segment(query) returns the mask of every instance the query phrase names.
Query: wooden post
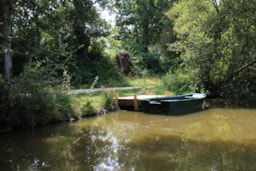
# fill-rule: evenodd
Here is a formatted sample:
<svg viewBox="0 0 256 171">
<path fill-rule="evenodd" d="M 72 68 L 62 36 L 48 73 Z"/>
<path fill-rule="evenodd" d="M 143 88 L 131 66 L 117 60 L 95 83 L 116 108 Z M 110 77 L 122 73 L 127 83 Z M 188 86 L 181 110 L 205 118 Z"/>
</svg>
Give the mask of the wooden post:
<svg viewBox="0 0 256 171">
<path fill-rule="evenodd" d="M 115 98 L 115 108 L 118 109 L 119 108 L 118 99 L 119 96 L 118 93 L 115 93 L 114 100 Z"/>
<path fill-rule="evenodd" d="M 136 112 L 139 108 L 138 103 L 137 95 L 134 95 L 134 109 Z"/>
<path fill-rule="evenodd" d="M 148 89 L 147 91 L 146 89 L 146 95 L 149 95 L 150 94 Z"/>
</svg>

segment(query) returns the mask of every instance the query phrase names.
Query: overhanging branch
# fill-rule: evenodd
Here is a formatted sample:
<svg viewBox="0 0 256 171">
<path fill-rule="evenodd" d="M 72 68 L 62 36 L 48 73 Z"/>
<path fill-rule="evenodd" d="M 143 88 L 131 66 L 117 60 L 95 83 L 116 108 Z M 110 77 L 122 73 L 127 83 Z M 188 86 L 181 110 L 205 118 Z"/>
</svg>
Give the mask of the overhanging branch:
<svg viewBox="0 0 256 171">
<path fill-rule="evenodd" d="M 243 66 L 237 70 L 232 74 L 231 75 L 228 79 L 226 79 L 225 83 L 227 83 L 231 81 L 232 79 L 233 81 L 233 77 L 234 78 L 240 73 L 251 66 L 254 66 L 252 65 L 256 64 L 256 60 Z"/>
</svg>

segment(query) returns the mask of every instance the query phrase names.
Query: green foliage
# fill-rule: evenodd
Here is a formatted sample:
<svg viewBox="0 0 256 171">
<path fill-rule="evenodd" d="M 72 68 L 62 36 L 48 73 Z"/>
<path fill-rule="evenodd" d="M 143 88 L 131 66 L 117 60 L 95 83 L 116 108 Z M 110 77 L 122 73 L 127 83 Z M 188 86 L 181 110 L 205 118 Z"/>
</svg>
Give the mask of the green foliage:
<svg viewBox="0 0 256 171">
<path fill-rule="evenodd" d="M 91 58 L 91 56 L 89 55 L 91 47 L 100 37 L 106 36 L 109 34 L 108 30 L 110 26 L 102 19 L 101 19 L 99 14 L 97 11 L 93 1 L 89 0 L 73 0 L 72 4 L 74 8 L 73 9 L 71 13 L 74 14 L 71 16 L 72 20 L 72 27 L 74 31 L 75 41 L 75 45 L 80 48 L 78 48 L 76 53 L 78 57 L 83 58 Z"/>
<path fill-rule="evenodd" d="M 55 75 L 61 77 L 64 70 L 66 70 L 72 76 L 71 85 L 90 84 L 93 78 L 97 75 L 99 76 L 102 83 L 112 74 L 115 78 L 113 79 L 122 80 L 121 75 L 118 74 L 118 70 L 113 70 L 111 66 L 111 71 L 107 71 L 108 64 L 113 66 L 109 60 L 102 56 L 105 45 L 103 37 L 108 35 L 110 26 L 101 18 L 94 4 L 91 0 L 81 1 L 83 0 L 75 0 L 71 2 L 65 1 L 58 2 L 48 1 L 41 1 L 36 3 L 21 1 L 15 3 L 13 17 L 13 33 L 12 46 L 14 54 L 14 76 L 18 76 L 22 71 L 25 64 L 38 61 L 44 65 L 50 66 L 54 69 Z M 99 68 L 103 67 L 102 74 Z"/>
<path fill-rule="evenodd" d="M 98 113 L 98 109 L 94 106 L 92 101 L 88 99 L 84 105 L 83 104 L 82 110 L 83 116 L 87 116 L 94 115 Z"/>
<path fill-rule="evenodd" d="M 94 115 L 98 113 L 99 112 L 97 108 L 95 106 L 93 102 L 93 98 L 91 98 L 92 94 L 90 93 L 86 98 L 85 103 L 83 103 L 82 110 L 83 115 L 82 116 Z M 91 85 L 90 88 L 91 89 L 95 88 L 96 85 L 99 79 L 99 78 L 97 75 L 94 79 L 94 80 Z"/>
<path fill-rule="evenodd" d="M 48 124 L 48 123 L 68 120 L 71 116 L 71 101 L 70 96 L 67 95 L 67 84 L 68 80 L 67 77 L 63 79 L 57 79 L 53 77 L 47 68 L 37 67 L 27 67 L 24 72 L 20 76 L 13 79 L 10 88 L 8 96 L 8 101 L 2 114 L 1 123 L 7 124 L 14 128 L 19 128 L 26 129 Z"/>
<path fill-rule="evenodd" d="M 195 89 L 194 85 L 197 80 L 193 74 L 194 73 L 190 73 L 182 71 L 176 71 L 175 73 L 171 72 L 167 73 L 162 79 L 163 81 L 163 85 L 167 91 L 175 92 L 177 94 L 181 94 L 191 92 L 193 92 Z"/>
<path fill-rule="evenodd" d="M 112 110 L 114 105 L 114 99 L 113 101 L 114 97 L 114 93 L 116 92 L 112 91 L 104 91 L 103 89 L 102 93 L 101 98 L 102 96 L 102 100 L 101 102 L 104 109 L 108 110 Z"/>
<path fill-rule="evenodd" d="M 174 23 L 174 30 L 176 33 L 179 40 L 169 45 L 169 50 L 180 53 L 187 68 L 191 71 L 196 71 L 198 80 L 197 87 L 208 90 L 211 97 L 221 96 L 230 97 L 235 93 L 237 97 L 246 95 L 251 96 L 255 96 L 255 89 L 247 85 L 252 85 L 256 77 L 253 73 L 255 69 L 256 58 L 255 53 L 255 45 L 256 41 L 255 32 L 255 24 L 256 20 L 254 12 L 255 10 L 255 1 L 251 1 L 247 0 L 243 1 L 237 1 L 227 0 L 218 2 L 213 0 L 211 4 L 206 0 L 192 0 L 190 1 L 182 0 L 176 2 L 171 10 L 167 14 Z M 246 92 L 236 89 L 241 85 Z"/>
<path fill-rule="evenodd" d="M 92 53 L 91 56 L 92 60 L 85 58 L 80 59 L 80 60 L 76 67 L 72 73 L 72 81 L 73 85 L 86 85 L 83 87 L 85 87 L 89 88 L 91 83 L 93 82 L 95 77 L 98 76 L 98 79 L 99 78 L 95 87 L 108 86 L 112 87 L 113 86 L 118 86 L 127 85 L 127 81 L 123 74 L 120 71 L 111 59 L 105 56 L 104 56 L 100 53 Z"/>
<path fill-rule="evenodd" d="M 76 105 L 77 107 L 76 112 L 74 112 L 74 115 L 79 118 L 83 117 L 88 116 L 99 114 L 102 109 L 111 110 L 113 109 L 113 100 L 114 92 L 104 91 L 104 89 L 100 95 L 98 92 L 81 95 L 76 95 L 74 96 L 75 98 L 76 99 L 74 104 L 78 104 Z M 100 77 L 96 76 L 90 87 L 92 90 L 97 85 L 99 78 Z M 81 110 L 82 111 L 77 110 L 79 107 Z"/>
<path fill-rule="evenodd" d="M 146 77 L 152 75 L 160 75 L 164 73 L 168 72 L 169 68 L 171 67 L 176 68 L 175 66 L 177 65 L 178 61 L 179 60 L 170 60 L 167 58 L 161 56 L 161 55 L 154 52 L 144 53 L 141 52 L 141 48 L 140 47 L 135 45 L 131 45 L 130 48 L 128 45 L 127 48 L 131 54 L 132 70 L 133 74 L 136 76 L 142 77 Z"/>
<path fill-rule="evenodd" d="M 120 49 L 122 49 L 121 44 L 121 43 L 119 35 L 119 29 L 115 27 L 111 30 L 111 34 L 107 37 L 106 36 L 107 42 L 105 46 L 104 52 L 109 56 L 113 58 L 120 52 Z"/>
<path fill-rule="evenodd" d="M 174 34 L 172 34 L 172 22 L 165 16 L 165 12 L 172 6 L 172 1 L 167 0 L 157 1 L 153 0 L 141 1 L 127 1 L 123 0 L 119 1 L 109 2 L 110 6 L 115 9 L 116 15 L 116 24 L 119 30 L 119 34 L 118 37 L 121 41 L 123 47 L 132 54 L 134 75 L 145 75 L 146 72 L 150 74 L 154 73 L 161 74 L 168 71 L 170 66 L 174 65 L 175 61 L 165 59 L 171 58 L 178 55 L 174 53 L 166 51 L 166 43 L 175 40 L 176 38 Z"/>
<path fill-rule="evenodd" d="M 70 95 L 72 100 L 71 106 L 72 116 L 73 118 L 80 119 L 83 117 L 89 116 L 92 115 L 96 115 L 99 111 L 100 110 L 97 104 L 97 102 L 99 98 L 97 96 L 99 95 L 89 94 L 79 94 L 77 95 Z"/>
<path fill-rule="evenodd" d="M 116 8 L 117 21 L 117 25 L 120 29 L 120 35 L 123 41 L 130 41 L 134 40 L 139 46 L 143 46 L 144 50 L 148 48 L 149 45 L 155 44 L 159 40 L 159 36 L 166 25 L 167 24 L 166 20 L 169 20 L 164 16 L 164 11 L 169 9 L 168 8 L 173 4 L 168 0 L 156 1 L 152 0 L 144 1 L 128 1 L 123 0 L 117 1 L 112 2 L 112 8 Z M 146 52 L 148 51 L 143 51 Z"/>
<path fill-rule="evenodd" d="M 146 77 L 152 74 L 160 73 L 161 69 L 160 63 L 159 56 L 155 55 L 143 54 L 139 54 L 132 58 L 133 66 L 133 73 L 137 76 L 144 76 Z"/>
</svg>

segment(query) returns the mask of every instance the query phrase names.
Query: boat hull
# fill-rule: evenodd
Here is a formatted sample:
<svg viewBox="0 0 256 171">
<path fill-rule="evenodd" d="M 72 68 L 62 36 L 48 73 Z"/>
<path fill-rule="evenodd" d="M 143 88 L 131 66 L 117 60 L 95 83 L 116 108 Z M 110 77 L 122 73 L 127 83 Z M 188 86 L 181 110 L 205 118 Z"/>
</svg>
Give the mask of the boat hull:
<svg viewBox="0 0 256 171">
<path fill-rule="evenodd" d="M 198 96 L 193 97 L 193 93 L 192 95 L 187 95 L 171 97 L 162 98 L 158 98 L 143 100 L 141 102 L 141 108 L 144 113 L 158 114 L 173 115 L 177 115 L 191 113 L 199 111 L 203 109 L 203 106 L 204 100 L 206 96 L 204 95 Z"/>
</svg>

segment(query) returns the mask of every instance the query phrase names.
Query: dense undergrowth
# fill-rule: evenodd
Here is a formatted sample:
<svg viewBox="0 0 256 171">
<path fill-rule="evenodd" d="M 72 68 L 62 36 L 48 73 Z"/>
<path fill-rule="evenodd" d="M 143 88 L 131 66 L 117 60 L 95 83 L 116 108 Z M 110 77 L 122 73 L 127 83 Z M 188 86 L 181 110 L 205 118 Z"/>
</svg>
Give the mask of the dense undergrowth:
<svg viewBox="0 0 256 171">
<path fill-rule="evenodd" d="M 26 67 L 24 72 L 18 77 L 13 78 L 12 82 L 9 85 L 7 93 L 2 96 L 1 103 L 1 109 L 0 126 L 1 130 L 6 129 L 26 129 L 33 128 L 44 125 L 54 122 L 65 121 L 69 119 L 72 114 L 71 109 L 71 98 L 67 94 L 68 89 L 70 81 L 70 78 L 65 71 L 62 78 L 57 78 L 52 75 L 49 69 L 44 68 L 30 67 Z"/>
</svg>

